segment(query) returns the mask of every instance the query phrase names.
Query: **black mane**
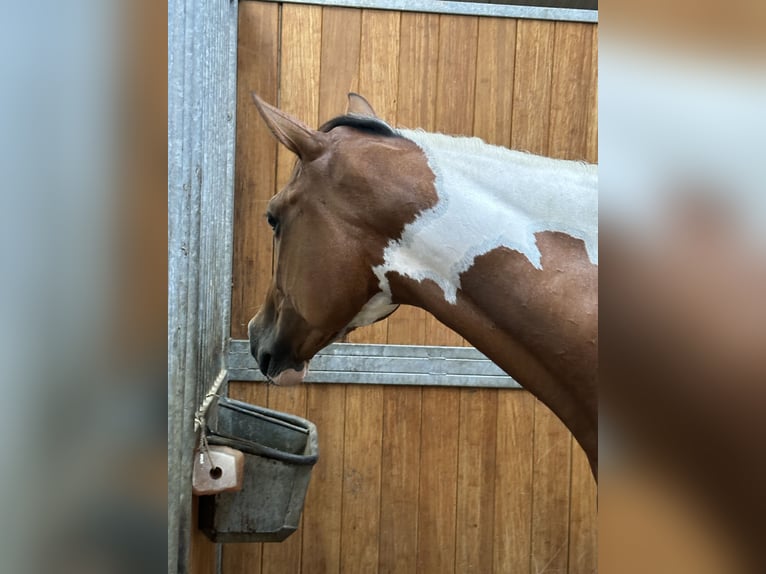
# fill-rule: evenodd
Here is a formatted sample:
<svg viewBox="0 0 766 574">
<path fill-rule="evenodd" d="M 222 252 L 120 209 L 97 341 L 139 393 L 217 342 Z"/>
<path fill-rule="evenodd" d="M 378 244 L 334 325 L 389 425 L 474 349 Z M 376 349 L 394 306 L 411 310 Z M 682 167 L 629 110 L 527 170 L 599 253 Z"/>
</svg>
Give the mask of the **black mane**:
<svg viewBox="0 0 766 574">
<path fill-rule="evenodd" d="M 319 128 L 321 132 L 328 132 L 337 127 L 342 126 L 351 127 L 363 131 L 386 137 L 401 137 L 396 131 L 383 121 L 375 118 L 348 114 L 331 119 Z"/>
</svg>

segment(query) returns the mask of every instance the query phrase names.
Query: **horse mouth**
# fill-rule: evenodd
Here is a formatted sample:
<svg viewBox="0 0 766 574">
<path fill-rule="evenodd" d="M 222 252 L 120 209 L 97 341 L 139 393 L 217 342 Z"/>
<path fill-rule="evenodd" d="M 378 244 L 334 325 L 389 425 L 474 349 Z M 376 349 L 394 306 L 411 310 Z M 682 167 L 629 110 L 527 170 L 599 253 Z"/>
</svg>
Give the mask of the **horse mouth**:
<svg viewBox="0 0 766 574">
<path fill-rule="evenodd" d="M 290 368 L 286 369 L 275 376 L 270 378 L 270 381 L 277 386 L 296 386 L 303 382 L 308 372 L 308 362 L 304 362 L 302 370 L 298 370 Z"/>
</svg>

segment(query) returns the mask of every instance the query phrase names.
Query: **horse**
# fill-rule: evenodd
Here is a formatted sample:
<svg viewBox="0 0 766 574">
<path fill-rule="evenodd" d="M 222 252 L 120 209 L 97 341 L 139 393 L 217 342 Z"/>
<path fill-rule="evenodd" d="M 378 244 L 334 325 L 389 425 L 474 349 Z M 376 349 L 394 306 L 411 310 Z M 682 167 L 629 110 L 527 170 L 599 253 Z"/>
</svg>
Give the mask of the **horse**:
<svg viewBox="0 0 766 574">
<path fill-rule="evenodd" d="M 472 344 L 545 404 L 561 419 L 582 447 L 597 477 L 598 249 L 597 198 L 597 166 L 582 162 L 554 159 L 486 144 L 480 139 L 394 128 L 377 116 L 367 99 L 351 92 L 346 113 L 314 129 L 252 94 L 257 110 L 276 139 L 298 157 L 290 181 L 268 203 L 266 219 L 273 231 L 276 265 L 264 304 L 247 325 L 251 352 L 268 381 L 282 386 L 302 383 L 313 355 L 354 329 L 386 318 L 402 304 L 421 307 Z"/>
</svg>

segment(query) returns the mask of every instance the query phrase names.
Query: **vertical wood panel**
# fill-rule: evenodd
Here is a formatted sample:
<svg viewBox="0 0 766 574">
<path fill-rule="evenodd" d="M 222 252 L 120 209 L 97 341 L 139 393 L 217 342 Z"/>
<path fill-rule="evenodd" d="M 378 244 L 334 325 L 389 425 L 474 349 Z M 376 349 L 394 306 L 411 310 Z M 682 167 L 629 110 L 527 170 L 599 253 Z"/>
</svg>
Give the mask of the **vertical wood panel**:
<svg viewBox="0 0 766 574">
<path fill-rule="evenodd" d="M 347 94 L 351 91 L 359 91 L 358 83 L 361 25 L 361 11 L 357 9 L 331 8 L 326 7 L 323 10 L 319 118 L 318 126 L 345 112 L 347 104 Z"/>
<path fill-rule="evenodd" d="M 343 455 L 344 451 L 346 387 L 342 385 L 310 385 L 308 391 L 307 418 L 317 426 L 319 439 L 319 460 L 313 469 L 302 522 L 303 540 L 303 551 L 302 570 L 303 574 L 332 574 L 340 572 L 341 516 L 341 504 L 343 489 Z"/>
<path fill-rule="evenodd" d="M 271 231 L 262 219 L 266 202 L 274 192 L 277 144 L 252 103 L 251 92 L 255 92 L 268 101 L 275 102 L 277 97 L 278 25 L 278 5 L 253 2 L 240 4 L 239 9 L 236 155 L 233 259 L 235 263 L 232 273 L 232 337 L 243 338 L 247 336 L 246 326 L 265 296 L 271 278 L 272 256 Z"/>
<path fill-rule="evenodd" d="M 359 88 L 362 93 L 374 94 L 376 113 L 392 125 L 396 125 L 396 99 L 398 91 L 398 75 L 400 20 L 400 13 L 391 11 L 365 10 L 362 13 L 362 28 L 359 76 Z"/>
<path fill-rule="evenodd" d="M 592 26 L 591 29 L 592 36 L 591 43 L 590 68 L 591 78 L 588 97 L 589 101 L 589 113 L 587 131 L 587 161 L 594 163 L 598 163 L 598 26 Z"/>
<path fill-rule="evenodd" d="M 281 25 L 280 79 L 279 106 L 282 110 L 299 118 L 309 126 L 316 127 L 318 123 L 321 50 L 322 7 L 317 6 L 309 6 L 285 4 L 280 6 L 282 14 Z M 277 184 L 280 189 L 286 184 L 290 177 L 295 160 L 295 155 L 280 144 L 278 151 Z"/>
<path fill-rule="evenodd" d="M 438 70 L 439 16 L 435 14 L 409 13 L 401 13 L 401 38 L 399 68 L 399 81 L 397 117 L 399 125 L 411 128 L 419 128 L 431 131 L 435 130 L 435 122 Z"/>
<path fill-rule="evenodd" d="M 551 89 L 550 138 L 548 152 L 551 157 L 581 160 L 586 157 L 586 143 L 590 102 L 588 97 L 591 78 L 591 54 L 592 26 L 580 23 L 564 22 L 555 22 L 554 52 Z"/>
<path fill-rule="evenodd" d="M 433 129 L 435 118 L 435 105 L 438 59 L 439 16 L 431 14 L 402 13 L 400 26 L 399 75 L 397 102 L 397 125 L 415 128 Z M 427 344 L 426 330 L 427 314 L 423 309 L 407 306 L 403 306 L 388 319 L 388 342 L 392 344 Z"/>
<path fill-rule="evenodd" d="M 423 388 L 421 449 L 420 497 L 418 511 L 418 572 L 446 574 L 455 572 L 456 526 L 456 490 L 458 449 L 459 389 Z"/>
<path fill-rule="evenodd" d="M 457 524 L 455 572 L 483 574 L 491 571 L 493 566 L 496 438 L 497 422 L 497 391 L 492 389 L 461 389 L 460 394 L 460 422 L 456 520 Z"/>
<path fill-rule="evenodd" d="M 531 572 L 567 572 L 568 560 L 569 511 L 571 448 L 571 435 L 555 415 L 539 401 L 535 401 L 533 489 L 532 494 L 532 519 Z"/>
<path fill-rule="evenodd" d="M 190 560 L 191 568 L 191 574 L 216 574 L 216 546 L 202 531 L 197 528 L 198 520 L 198 509 L 199 499 L 195 495 L 192 502 L 192 523 Z"/>
<path fill-rule="evenodd" d="M 569 572 L 576 573 L 592 573 L 597 571 L 597 519 L 596 484 L 592 476 L 587 458 L 577 442 L 572 437 L 572 474 L 569 529 L 570 529 L 569 554 Z"/>
<path fill-rule="evenodd" d="M 517 25 L 516 56 L 511 146 L 515 149 L 546 155 L 548 150 L 548 133 L 551 87 L 551 66 L 553 54 L 554 22 L 530 20 L 519 20 Z"/>
<path fill-rule="evenodd" d="M 503 390 L 498 393 L 497 434 L 497 450 L 495 480 L 495 525 L 494 574 L 522 574 L 530 572 L 529 554 L 531 546 L 533 443 L 535 398 L 526 391 Z"/>
<path fill-rule="evenodd" d="M 378 386 L 348 386 L 346 393 L 346 414 L 343 477 L 341 543 L 341 572 L 349 574 L 377 573 L 379 554 L 382 419 L 382 388 Z"/>
<path fill-rule="evenodd" d="M 268 406 L 268 391 L 269 385 L 265 383 L 240 382 L 232 381 L 228 383 L 228 396 L 236 400 L 240 400 L 255 405 Z"/>
<path fill-rule="evenodd" d="M 468 135 L 472 134 L 476 70 L 478 31 L 478 18 L 461 16 L 441 15 L 440 22 L 436 122 L 436 131 L 458 135 Z"/>
<path fill-rule="evenodd" d="M 222 572 L 226 574 L 261 574 L 261 562 L 263 543 L 227 543 L 222 546 Z"/>
<path fill-rule="evenodd" d="M 417 547 L 420 462 L 421 406 L 422 389 L 416 387 L 388 387 L 383 389 L 384 394 L 381 499 L 379 572 L 394 574 L 417 574 Z"/>
<path fill-rule="evenodd" d="M 509 147 L 510 143 L 513 99 L 513 86 L 516 40 L 516 20 L 504 19 L 481 18 L 479 22 L 475 104 L 473 134 L 491 144 Z"/>
</svg>

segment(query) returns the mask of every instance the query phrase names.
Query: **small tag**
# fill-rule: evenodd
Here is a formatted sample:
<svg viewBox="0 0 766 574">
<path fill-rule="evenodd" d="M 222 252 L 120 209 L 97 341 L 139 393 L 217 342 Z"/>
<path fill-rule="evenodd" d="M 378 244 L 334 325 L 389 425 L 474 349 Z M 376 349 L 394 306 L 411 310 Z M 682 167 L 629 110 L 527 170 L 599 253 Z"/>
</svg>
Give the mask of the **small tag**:
<svg viewBox="0 0 766 574">
<path fill-rule="evenodd" d="M 192 488 L 195 495 L 205 495 L 216 494 L 221 492 L 241 490 L 243 482 L 244 454 L 240 451 L 226 446 L 210 445 L 208 451 L 204 452 L 200 451 L 194 459 Z"/>
</svg>

